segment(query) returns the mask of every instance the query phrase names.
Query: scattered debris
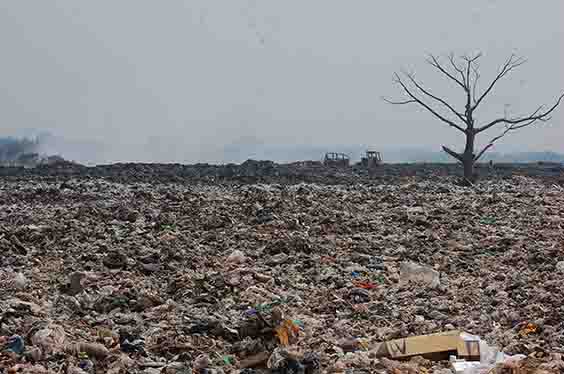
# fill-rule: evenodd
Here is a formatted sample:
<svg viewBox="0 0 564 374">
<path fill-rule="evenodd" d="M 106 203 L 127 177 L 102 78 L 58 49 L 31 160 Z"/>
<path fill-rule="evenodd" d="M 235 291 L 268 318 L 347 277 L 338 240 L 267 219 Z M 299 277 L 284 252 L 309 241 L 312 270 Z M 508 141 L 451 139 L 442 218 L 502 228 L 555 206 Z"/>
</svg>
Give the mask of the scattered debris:
<svg viewBox="0 0 564 374">
<path fill-rule="evenodd" d="M 433 269 L 428 267 L 413 263 L 409 262 L 402 262 L 400 265 L 400 282 L 403 284 L 413 283 L 430 287 L 431 288 L 437 288 L 440 284 L 440 273 Z"/>
<path fill-rule="evenodd" d="M 5 178 L 0 181 L 0 251 L 0 373 L 16 372 L 33 373 L 262 373 L 275 370 L 281 373 L 445 373 L 458 367 L 472 365 L 490 370 L 513 364 L 526 374 L 562 373 L 563 322 L 558 307 L 563 297 L 561 265 L 564 222 L 564 197 L 561 188 L 522 177 L 480 181 L 472 188 L 461 187 L 448 178 L 425 180 L 406 178 L 385 183 L 368 180 L 362 184 L 272 184 L 218 183 L 148 183 L 141 165 L 133 165 L 110 178 Z M 250 173 L 269 172 L 271 165 L 247 163 Z"/>
</svg>

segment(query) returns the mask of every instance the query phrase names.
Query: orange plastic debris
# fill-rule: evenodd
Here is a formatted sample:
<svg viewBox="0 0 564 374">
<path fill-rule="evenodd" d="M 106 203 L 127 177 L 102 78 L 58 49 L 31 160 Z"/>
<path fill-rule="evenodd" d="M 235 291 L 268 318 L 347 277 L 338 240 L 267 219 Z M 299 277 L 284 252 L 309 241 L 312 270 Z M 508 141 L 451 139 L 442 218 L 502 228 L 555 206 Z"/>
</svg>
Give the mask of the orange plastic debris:
<svg viewBox="0 0 564 374">
<path fill-rule="evenodd" d="M 352 282 L 354 286 L 365 289 L 369 290 L 373 289 L 377 287 L 376 285 L 368 281 L 364 281 L 354 280 Z"/>
<path fill-rule="evenodd" d="M 533 323 L 527 323 L 524 327 L 520 332 L 520 335 L 525 336 L 529 335 L 530 334 L 538 332 L 538 325 L 537 325 Z"/>
<path fill-rule="evenodd" d="M 291 320 L 285 320 L 280 326 L 275 329 L 276 334 L 279 340 L 281 345 L 288 346 L 290 338 L 295 338 L 298 334 L 300 329 L 298 325 L 297 325 Z"/>
</svg>

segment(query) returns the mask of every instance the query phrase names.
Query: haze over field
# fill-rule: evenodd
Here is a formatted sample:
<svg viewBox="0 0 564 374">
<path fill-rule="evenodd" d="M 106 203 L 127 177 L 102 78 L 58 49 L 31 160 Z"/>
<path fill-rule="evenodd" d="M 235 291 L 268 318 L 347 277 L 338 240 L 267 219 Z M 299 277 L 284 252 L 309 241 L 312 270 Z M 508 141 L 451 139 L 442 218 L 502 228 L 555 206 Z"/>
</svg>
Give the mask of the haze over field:
<svg viewBox="0 0 564 374">
<path fill-rule="evenodd" d="M 157 2 L 133 0 L 113 1 L 61 0 L 30 2 L 7 0 L 0 3 L 0 42 L 3 48 L 0 76 L 3 88 L 0 92 L 0 135 L 27 135 L 45 130 L 56 135 L 44 149 L 81 162 L 147 161 L 166 162 L 212 162 L 239 161 L 259 153 L 257 149 L 279 148 L 280 160 L 299 158 L 296 149 L 324 149 L 329 146 L 358 147 L 369 146 L 384 150 L 419 148 L 438 151 L 443 143 L 459 149 L 463 143 L 456 132 L 416 107 L 393 107 L 381 101 L 380 96 L 402 97 L 391 79 L 394 71 L 404 67 L 413 69 L 424 84 L 462 108 L 460 92 L 425 64 L 426 53 L 442 54 L 484 52 L 481 67 L 485 83 L 512 52 L 528 59 L 528 63 L 511 73 L 496 89 L 477 116 L 484 121 L 502 115 L 505 110 L 515 114 L 527 114 L 541 104 L 550 105 L 564 88 L 564 52 L 562 48 L 564 3 L 560 0 L 526 1 L 504 0 L 481 0 L 470 3 L 450 0 L 377 2 L 365 0 L 350 2 L 333 0 L 239 1 L 203 0 Z M 550 150 L 564 153 L 564 111 L 560 107 L 549 124 L 510 135 L 492 150 L 501 152 Z"/>
</svg>

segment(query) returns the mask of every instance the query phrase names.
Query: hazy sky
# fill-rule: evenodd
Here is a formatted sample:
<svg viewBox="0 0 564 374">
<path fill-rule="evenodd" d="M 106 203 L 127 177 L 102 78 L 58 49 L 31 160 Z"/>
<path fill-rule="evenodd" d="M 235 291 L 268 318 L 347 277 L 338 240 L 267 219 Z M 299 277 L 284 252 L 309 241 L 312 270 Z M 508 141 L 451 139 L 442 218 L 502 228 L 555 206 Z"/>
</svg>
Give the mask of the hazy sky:
<svg viewBox="0 0 564 374">
<path fill-rule="evenodd" d="M 45 129 L 73 141 L 99 142 L 108 146 L 105 153 L 97 155 L 97 160 L 216 161 L 222 158 L 221 147 L 247 137 L 268 143 L 370 144 L 377 148 L 420 145 L 438 150 L 441 144 L 462 144 L 458 134 L 415 106 L 391 106 L 381 101 L 380 96 L 402 97 L 391 81 L 393 71 L 405 67 L 417 71 L 417 77 L 436 92 L 452 97 L 456 105 L 464 104 L 462 95 L 424 62 L 427 53 L 441 54 L 483 52 L 481 67 L 484 82 L 495 73 L 504 59 L 514 51 L 530 61 L 501 82 L 477 119 L 502 115 L 507 103 L 511 114 L 526 113 L 542 103 L 550 104 L 564 88 L 563 0 L 465 0 L 391 1 L 363 0 L 164 0 L 60 0 L 40 1 L 4 0 L 0 2 L 0 44 L 3 48 L 0 63 L 0 133 L 10 135 L 27 128 Z M 564 150 L 564 105 L 544 130 L 528 130 L 506 137 L 495 150 L 518 148 Z"/>
</svg>

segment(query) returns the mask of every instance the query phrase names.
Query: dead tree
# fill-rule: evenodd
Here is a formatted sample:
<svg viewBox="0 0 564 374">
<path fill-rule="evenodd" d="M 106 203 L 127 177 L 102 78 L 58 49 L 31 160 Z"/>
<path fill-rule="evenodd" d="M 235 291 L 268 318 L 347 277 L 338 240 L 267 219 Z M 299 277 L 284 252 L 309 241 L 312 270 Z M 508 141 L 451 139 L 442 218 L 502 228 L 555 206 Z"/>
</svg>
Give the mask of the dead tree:
<svg viewBox="0 0 564 374">
<path fill-rule="evenodd" d="M 383 98 L 388 103 L 397 105 L 418 104 L 444 123 L 465 135 L 465 146 L 463 152 L 457 152 L 445 146 L 442 147 L 444 151 L 457 160 L 463 165 L 465 180 L 475 181 L 474 165 L 494 143 L 509 133 L 513 131 L 548 121 L 552 112 L 556 109 L 564 97 L 564 93 L 559 96 L 554 105 L 546 109 L 542 105 L 529 114 L 515 117 L 511 117 L 506 112 L 502 117 L 494 119 L 489 122 L 477 124 L 475 114 L 479 106 L 492 91 L 497 83 L 515 69 L 525 63 L 524 59 L 511 54 L 502 66 L 495 77 L 480 94 L 478 90 L 478 82 L 480 77 L 478 61 L 482 55 L 468 56 L 463 56 L 457 59 L 451 53 L 446 64 L 440 61 L 438 57 L 430 55 L 427 60 L 430 65 L 446 78 L 451 81 L 463 91 L 465 106 L 463 111 L 457 109 L 446 100 L 432 93 L 417 80 L 414 73 L 402 71 L 402 75 L 394 73 L 394 82 L 399 85 L 406 95 L 406 99 L 397 101 Z M 489 130 L 500 127 L 500 132 L 476 153 L 476 136 Z"/>
</svg>

